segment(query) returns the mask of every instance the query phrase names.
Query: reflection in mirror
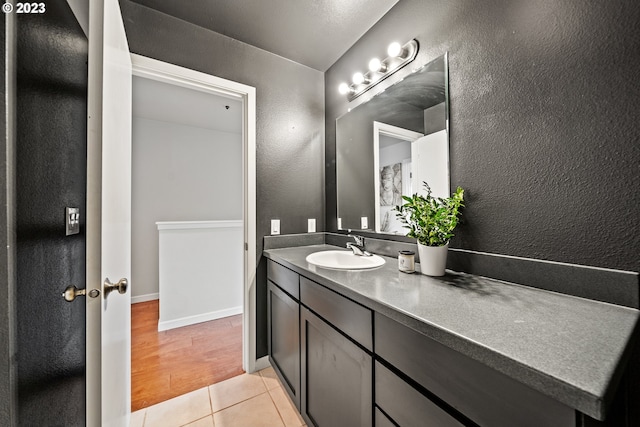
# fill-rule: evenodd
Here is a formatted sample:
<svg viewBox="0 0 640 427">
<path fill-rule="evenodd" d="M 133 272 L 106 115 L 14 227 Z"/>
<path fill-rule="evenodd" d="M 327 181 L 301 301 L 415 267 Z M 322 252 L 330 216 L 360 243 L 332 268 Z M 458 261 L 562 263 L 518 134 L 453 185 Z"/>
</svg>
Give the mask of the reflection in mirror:
<svg viewBox="0 0 640 427">
<path fill-rule="evenodd" d="M 375 121 L 373 121 L 373 152 L 374 156 L 373 173 L 378 176 L 374 180 L 375 190 L 374 194 L 375 200 L 374 206 L 375 228 L 376 232 L 395 233 L 402 234 L 403 230 L 402 225 L 397 219 L 394 211 L 394 207 L 403 203 L 401 195 L 412 195 L 412 143 L 422 137 L 421 133 Z"/>
<path fill-rule="evenodd" d="M 429 184 L 435 196 L 445 197 L 450 195 L 449 170 L 447 76 L 447 54 L 441 56 L 338 119 L 336 125 L 336 148 L 338 229 L 368 229 L 370 225 L 375 225 L 374 231 L 380 233 L 407 234 L 392 209 L 403 202 L 400 196 L 424 192 L 422 181 Z"/>
</svg>

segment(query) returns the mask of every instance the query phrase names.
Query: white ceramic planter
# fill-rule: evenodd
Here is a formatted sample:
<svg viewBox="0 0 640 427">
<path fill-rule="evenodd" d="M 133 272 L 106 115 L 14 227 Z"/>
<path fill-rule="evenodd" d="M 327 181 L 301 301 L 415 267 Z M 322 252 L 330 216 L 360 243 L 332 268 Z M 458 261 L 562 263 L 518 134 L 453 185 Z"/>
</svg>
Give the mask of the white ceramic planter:
<svg viewBox="0 0 640 427">
<path fill-rule="evenodd" d="M 432 276 L 443 276 L 445 273 L 446 262 L 448 250 L 448 243 L 443 246 L 426 246 L 418 243 L 418 250 L 420 265 L 420 270 L 422 274 Z"/>
</svg>

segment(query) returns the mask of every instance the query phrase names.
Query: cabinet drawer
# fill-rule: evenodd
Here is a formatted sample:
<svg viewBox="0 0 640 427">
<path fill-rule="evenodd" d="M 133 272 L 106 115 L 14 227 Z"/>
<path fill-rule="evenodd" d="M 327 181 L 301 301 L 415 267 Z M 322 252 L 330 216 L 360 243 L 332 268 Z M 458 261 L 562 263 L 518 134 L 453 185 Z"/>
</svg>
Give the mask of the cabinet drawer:
<svg viewBox="0 0 640 427">
<path fill-rule="evenodd" d="M 454 408 L 481 426 L 555 427 L 576 425 L 574 410 L 547 396 L 522 384 L 491 368 L 441 344 L 385 316 L 375 313 L 375 350 L 376 354 Z"/>
<path fill-rule="evenodd" d="M 267 278 L 277 285 L 295 298 L 299 300 L 299 275 L 293 271 L 281 265 L 269 260 L 267 264 Z"/>
<path fill-rule="evenodd" d="M 386 415 L 381 412 L 379 408 L 375 408 L 374 414 L 375 422 L 375 427 L 396 427 L 396 426 Z"/>
<path fill-rule="evenodd" d="M 334 326 L 359 343 L 369 351 L 373 351 L 372 311 L 328 289 L 321 285 L 311 281 L 304 277 L 300 277 L 300 301 L 312 310 Z"/>
<path fill-rule="evenodd" d="M 404 427 L 436 426 L 441 427 L 462 427 L 461 423 L 414 388 L 378 362 L 375 362 L 375 404 L 386 412 L 399 426 Z"/>
</svg>

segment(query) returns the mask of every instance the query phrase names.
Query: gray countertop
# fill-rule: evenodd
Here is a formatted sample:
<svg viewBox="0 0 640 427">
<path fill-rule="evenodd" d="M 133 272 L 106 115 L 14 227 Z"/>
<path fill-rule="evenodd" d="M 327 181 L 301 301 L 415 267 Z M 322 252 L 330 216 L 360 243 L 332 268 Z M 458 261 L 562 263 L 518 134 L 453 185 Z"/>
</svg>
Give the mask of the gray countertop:
<svg viewBox="0 0 640 427">
<path fill-rule="evenodd" d="M 602 419 L 613 395 L 631 346 L 639 316 L 638 310 L 561 294 L 473 275 L 449 271 L 441 278 L 398 272 L 396 258 L 384 257 L 386 265 L 372 270 L 345 271 L 322 268 L 308 263 L 305 256 L 317 251 L 339 249 L 329 245 L 307 246 L 265 250 L 265 256 L 337 292 L 416 330 L 545 394 L 594 418 Z"/>
</svg>

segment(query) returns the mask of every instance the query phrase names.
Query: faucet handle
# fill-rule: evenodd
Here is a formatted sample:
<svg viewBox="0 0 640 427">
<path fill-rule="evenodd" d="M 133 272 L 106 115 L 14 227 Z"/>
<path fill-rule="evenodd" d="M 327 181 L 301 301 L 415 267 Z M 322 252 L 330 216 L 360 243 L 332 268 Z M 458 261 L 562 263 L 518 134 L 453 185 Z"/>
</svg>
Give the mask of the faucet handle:
<svg viewBox="0 0 640 427">
<path fill-rule="evenodd" d="M 348 236 L 353 238 L 355 241 L 356 245 L 360 246 L 364 246 L 364 237 L 356 235 L 349 234 Z"/>
</svg>

